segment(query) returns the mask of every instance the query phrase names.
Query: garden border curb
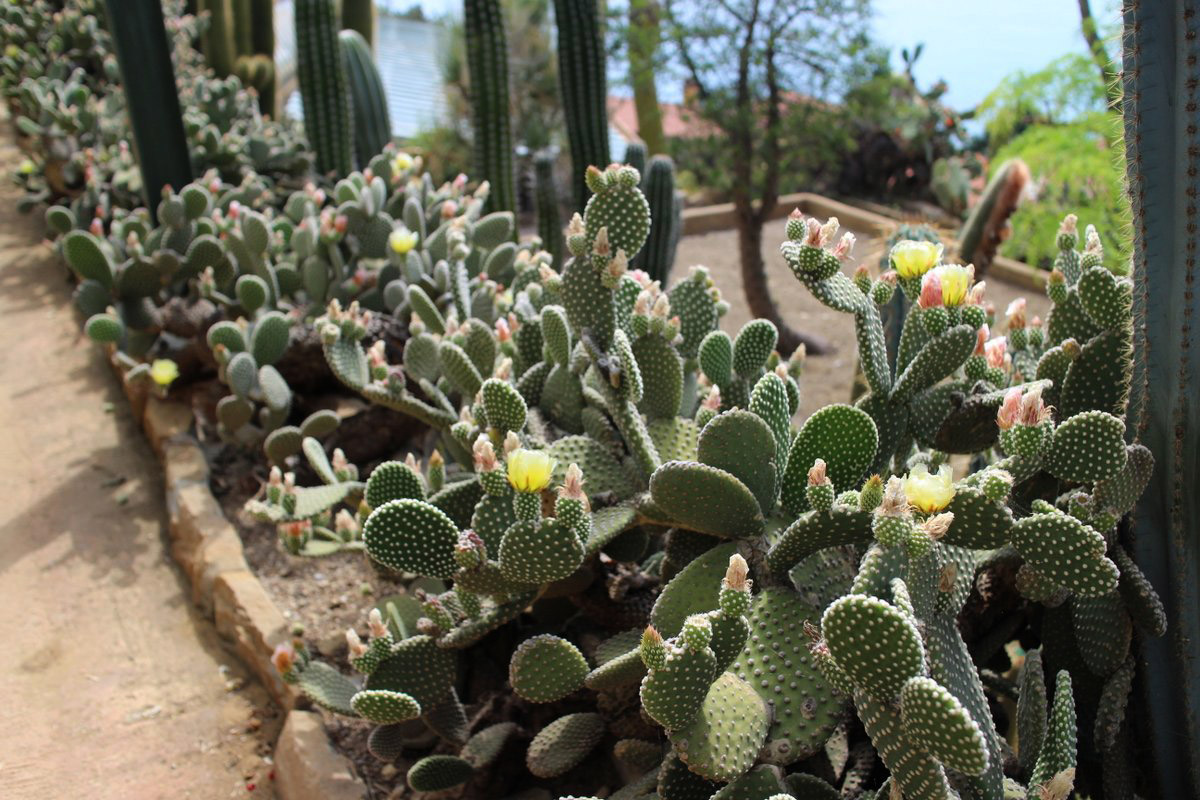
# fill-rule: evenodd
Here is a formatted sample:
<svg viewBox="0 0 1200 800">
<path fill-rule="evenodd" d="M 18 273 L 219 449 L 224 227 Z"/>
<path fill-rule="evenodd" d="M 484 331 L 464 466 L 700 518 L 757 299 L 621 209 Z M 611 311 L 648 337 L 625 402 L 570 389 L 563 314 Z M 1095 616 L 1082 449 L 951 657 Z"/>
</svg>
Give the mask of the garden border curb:
<svg viewBox="0 0 1200 800">
<path fill-rule="evenodd" d="M 807 214 L 820 217 L 836 216 L 846 227 L 869 232 L 884 239 L 894 231 L 901 222 L 892 218 L 811 192 L 800 192 L 780 196 L 770 218 L 775 219 L 787 216 L 795 208 Z M 681 235 L 695 235 L 731 229 L 735 226 L 735 210 L 732 202 L 683 209 Z M 1048 273 L 1025 263 L 997 255 L 988 269 L 988 274 L 1008 283 L 1032 290 L 1043 291 Z"/>
<path fill-rule="evenodd" d="M 158 458 L 162 470 L 171 554 L 192 586 L 191 600 L 215 625 L 219 636 L 230 642 L 241 661 L 251 671 L 287 716 L 274 746 L 275 788 L 281 800 L 361 800 L 366 797 L 366 786 L 356 775 L 349 759 L 334 750 L 319 713 L 302 709 L 309 703 L 299 690 L 281 679 L 270 658 L 276 645 L 290 640 L 290 625 L 246 562 L 240 537 L 210 489 L 208 461 L 192 431 L 194 413 L 187 403 L 157 398 L 145 384 L 129 381 L 110 350 L 107 357 L 128 400 L 132 414 Z"/>
</svg>

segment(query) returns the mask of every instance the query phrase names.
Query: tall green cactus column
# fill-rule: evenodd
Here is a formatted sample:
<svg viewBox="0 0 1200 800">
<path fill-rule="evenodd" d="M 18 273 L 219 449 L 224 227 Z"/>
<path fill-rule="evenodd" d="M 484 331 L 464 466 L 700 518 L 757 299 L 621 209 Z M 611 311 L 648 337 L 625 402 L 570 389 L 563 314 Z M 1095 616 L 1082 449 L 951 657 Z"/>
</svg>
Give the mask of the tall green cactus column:
<svg viewBox="0 0 1200 800">
<path fill-rule="evenodd" d="M 1135 363 L 1129 413 L 1138 437 L 1155 454 L 1155 472 L 1136 510 L 1134 550 L 1137 562 L 1163 595 L 1168 613 L 1168 636 L 1143 642 L 1145 700 L 1159 785 L 1157 797 L 1200 797 L 1200 490 L 1200 297 L 1197 293 L 1200 208 L 1200 133 L 1197 129 L 1200 80 L 1200 3 L 1195 0 L 1128 0 L 1124 10 L 1123 111 L 1134 238 Z"/>
<path fill-rule="evenodd" d="M 342 0 L 342 28 L 358 32 L 366 42 L 371 52 L 375 50 L 375 35 L 377 14 L 374 0 Z"/>
<path fill-rule="evenodd" d="M 353 170 L 353 143 L 350 100 L 343 61 L 338 41 L 338 26 L 339 22 L 337 0 L 296 0 L 294 9 L 297 52 L 297 73 L 303 101 L 305 129 L 317 158 L 317 170 L 323 174 L 334 173 L 340 178 Z"/>
<path fill-rule="evenodd" d="M 584 208 L 590 195 L 584 177 L 589 165 L 604 169 L 610 162 L 607 114 L 606 65 L 603 37 L 596 0 L 554 0 L 558 38 L 559 79 L 571 153 L 574 181 L 574 202 L 578 208 Z"/>
<path fill-rule="evenodd" d="M 373 59 L 368 43 L 358 31 L 346 28 L 339 33 L 339 40 L 352 102 L 355 155 L 360 169 L 365 168 L 376 155 L 380 154 L 391 139 L 391 122 L 381 77 Z"/>
<path fill-rule="evenodd" d="M 109 27 L 116 47 L 148 208 L 156 210 L 163 186 L 181 188 L 192 180 L 192 169 L 161 7 L 158 0 L 107 0 Z"/>
<path fill-rule="evenodd" d="M 509 111 L 508 56 L 503 17 L 499 0 L 464 0 L 464 19 L 473 109 L 474 143 L 476 171 L 491 184 L 488 207 L 492 211 L 516 211 L 512 154 L 513 148 Z"/>
<path fill-rule="evenodd" d="M 554 174 L 555 162 L 554 154 L 549 152 L 539 152 L 534 158 L 536 188 L 535 199 L 538 233 L 546 250 L 552 254 L 554 267 L 562 268 L 564 247 L 563 226 L 560 213 L 558 187 Z"/>
</svg>

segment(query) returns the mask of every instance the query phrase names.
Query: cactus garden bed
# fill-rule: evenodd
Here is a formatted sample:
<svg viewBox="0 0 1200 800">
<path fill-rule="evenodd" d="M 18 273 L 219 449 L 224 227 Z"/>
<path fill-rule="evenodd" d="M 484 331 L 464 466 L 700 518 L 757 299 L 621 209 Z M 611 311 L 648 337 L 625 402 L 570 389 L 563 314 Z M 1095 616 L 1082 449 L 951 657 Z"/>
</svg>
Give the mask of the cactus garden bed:
<svg viewBox="0 0 1200 800">
<path fill-rule="evenodd" d="M 438 184 L 418 159 L 390 142 L 370 50 L 369 12 L 348 37 L 335 0 L 296 0 L 298 70 L 311 156 L 296 126 L 267 122 L 238 77 L 215 77 L 192 47 L 202 29 L 187 15 L 162 28 L 159 4 L 138 2 L 112 23 L 115 59 L 92 3 L 7 8 L 5 85 L 38 163 L 23 172 L 31 203 L 58 199 L 45 213 L 48 239 L 72 274 L 87 336 L 105 347 L 164 466 L 174 552 L 203 607 L 289 715 L 277 751 L 284 800 L 372 796 L 598 800 L 1065 800 L 1066 796 L 1129 797 L 1148 786 L 1133 743 L 1135 652 L 1165 632 L 1166 610 L 1133 558 L 1130 516 L 1159 461 L 1125 424 L 1131 390 L 1145 393 L 1152 364 L 1134 361 L 1134 280 L 1104 252 L 1098 232 L 1070 216 L 1060 221 L 1044 299 L 1024 302 L 947 257 L 934 232 L 907 228 L 893 236 L 854 211 L 844 232 L 819 197 L 768 227 L 765 259 L 785 318 L 836 342 L 839 354 L 822 362 L 779 350 L 780 330 L 731 303 L 740 294 L 729 231 L 684 238 L 670 275 L 681 219 L 668 163 L 609 164 L 598 115 L 585 106 L 604 70 L 594 7 L 557 2 L 561 40 L 588 46 L 560 67 L 578 213 L 560 221 L 553 186 L 539 180 L 539 236 L 522 235 L 514 211 L 504 34 L 495 0 L 468 1 L 468 23 L 480 173 Z M 221 54 L 249 80 L 266 80 L 267 63 L 217 3 L 209 59 Z M 181 80 L 155 105 L 136 89 L 176 70 Z M 122 68 L 140 165 L 128 148 Z M 137 180 L 162 189 L 145 209 Z M 27 62 L 34 77 L 14 88 L 11 73 Z M 155 70 L 131 71 L 149 53 Z M 95 132 L 84 121 L 119 120 Z"/>
</svg>

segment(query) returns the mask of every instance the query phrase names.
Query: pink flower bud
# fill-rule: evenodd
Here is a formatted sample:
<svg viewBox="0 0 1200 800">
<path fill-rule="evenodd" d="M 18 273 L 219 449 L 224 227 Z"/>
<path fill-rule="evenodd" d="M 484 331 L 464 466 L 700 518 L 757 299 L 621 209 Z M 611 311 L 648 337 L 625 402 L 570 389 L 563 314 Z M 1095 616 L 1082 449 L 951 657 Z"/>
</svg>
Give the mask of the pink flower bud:
<svg viewBox="0 0 1200 800">
<path fill-rule="evenodd" d="M 918 306 L 923 309 L 926 309 L 942 305 L 942 288 L 940 275 L 936 270 L 932 270 L 923 276 L 918 302 Z"/>
<path fill-rule="evenodd" d="M 1017 422 L 1020 415 L 1022 399 L 1022 390 L 1018 387 L 1013 387 L 1006 392 L 1001 406 L 997 414 L 997 425 L 1002 430 L 1010 430 Z"/>
</svg>

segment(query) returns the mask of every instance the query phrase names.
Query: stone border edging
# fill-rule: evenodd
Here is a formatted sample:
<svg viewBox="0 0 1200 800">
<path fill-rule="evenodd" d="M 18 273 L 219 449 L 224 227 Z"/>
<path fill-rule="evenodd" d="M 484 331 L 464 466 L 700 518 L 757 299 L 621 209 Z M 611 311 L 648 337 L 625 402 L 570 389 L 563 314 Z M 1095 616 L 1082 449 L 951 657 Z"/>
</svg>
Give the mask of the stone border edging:
<svg viewBox="0 0 1200 800">
<path fill-rule="evenodd" d="M 800 192 L 780 196 L 771 217 L 775 219 L 787 216 L 795 207 L 810 215 L 826 217 L 835 216 L 848 227 L 870 233 L 884 238 L 896 229 L 898 222 L 894 219 L 814 193 Z M 732 202 L 684 209 L 682 213 L 682 235 L 692 235 L 731 229 L 735 224 L 735 211 Z M 1006 282 L 1028 289 L 1040 291 L 1044 289 L 1048 273 L 1027 264 L 998 255 L 988 269 L 988 274 Z"/>
<path fill-rule="evenodd" d="M 109 359 L 136 419 L 162 465 L 171 554 L 192 584 L 192 602 L 213 620 L 219 634 L 232 643 L 235 652 L 287 715 L 274 749 L 276 790 L 281 800 L 363 800 L 367 788 L 355 774 L 349 759 L 334 751 L 319 714 L 301 709 L 303 695 L 293 685 L 283 682 L 270 660 L 275 646 L 290 639 L 290 626 L 246 561 L 241 539 L 209 488 L 209 465 L 192 431 L 193 413 L 189 404 L 157 398 L 146 386 L 129 382 L 110 352 Z"/>
</svg>

